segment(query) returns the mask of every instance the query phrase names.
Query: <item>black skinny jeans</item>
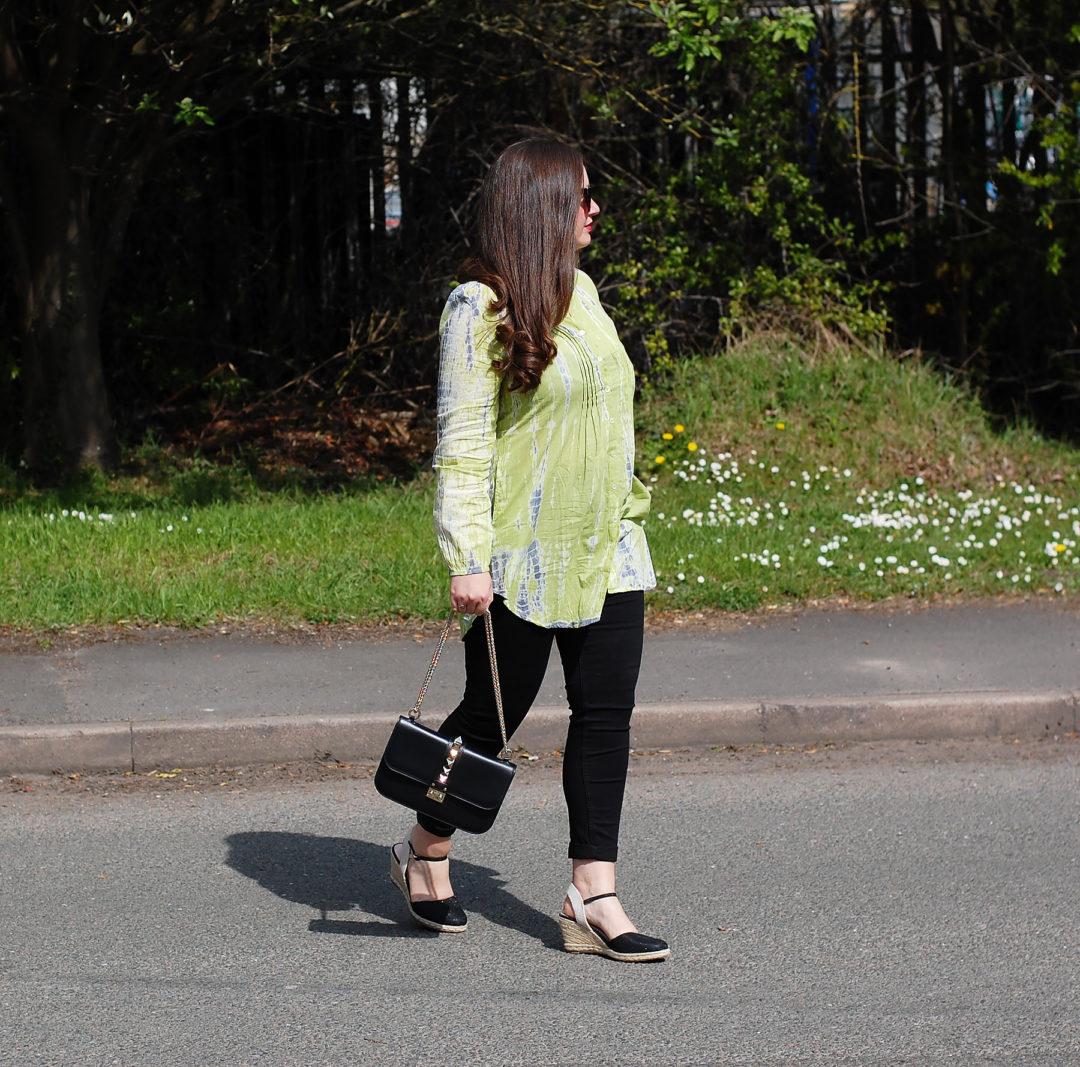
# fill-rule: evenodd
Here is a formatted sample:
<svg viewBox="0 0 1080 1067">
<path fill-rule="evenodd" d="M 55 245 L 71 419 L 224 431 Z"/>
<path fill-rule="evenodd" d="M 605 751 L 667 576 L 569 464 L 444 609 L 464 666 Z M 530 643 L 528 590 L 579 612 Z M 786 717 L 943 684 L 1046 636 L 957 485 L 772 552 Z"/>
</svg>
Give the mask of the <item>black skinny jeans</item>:
<svg viewBox="0 0 1080 1067">
<path fill-rule="evenodd" d="M 557 645 L 563 666 L 570 718 L 563 762 L 563 784 L 569 818 L 569 858 L 617 861 L 620 821 L 629 755 L 629 732 L 642 651 L 645 594 L 637 591 L 607 595 L 600 619 L 585 627 L 546 629 L 518 618 L 496 597 L 491 610 L 506 725 L 510 737 L 525 718 L 543 682 L 553 639 Z M 483 623 L 477 621 L 465 636 L 466 683 L 462 701 L 437 730 L 448 739 L 459 736 L 474 750 L 495 756 L 502 748 Z M 454 828 L 419 814 L 419 826 L 438 837 L 450 836 Z"/>
</svg>

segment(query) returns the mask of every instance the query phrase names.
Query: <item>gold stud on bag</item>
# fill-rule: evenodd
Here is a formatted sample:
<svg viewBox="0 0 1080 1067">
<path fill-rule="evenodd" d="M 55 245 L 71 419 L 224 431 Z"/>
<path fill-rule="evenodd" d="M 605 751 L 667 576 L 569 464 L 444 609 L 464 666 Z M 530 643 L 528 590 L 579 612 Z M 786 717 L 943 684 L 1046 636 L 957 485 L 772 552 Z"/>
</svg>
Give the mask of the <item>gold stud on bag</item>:
<svg viewBox="0 0 1080 1067">
<path fill-rule="evenodd" d="M 445 788 L 463 744 L 462 740 L 459 736 L 450 745 L 444 766 L 436 781 L 429 788 L 426 795 L 429 799 L 441 804 L 445 799 L 446 793 Z"/>
<path fill-rule="evenodd" d="M 446 621 L 415 705 L 408 715 L 399 717 L 388 741 L 374 779 L 377 791 L 385 797 L 406 807 L 468 832 L 483 833 L 493 824 L 516 770 L 507 738 L 490 612 L 484 618 L 495 700 L 503 746 L 498 759 L 476 752 L 466 746 L 460 737 L 449 739 L 419 723 L 421 707 L 454 618 L 452 611 Z"/>
</svg>

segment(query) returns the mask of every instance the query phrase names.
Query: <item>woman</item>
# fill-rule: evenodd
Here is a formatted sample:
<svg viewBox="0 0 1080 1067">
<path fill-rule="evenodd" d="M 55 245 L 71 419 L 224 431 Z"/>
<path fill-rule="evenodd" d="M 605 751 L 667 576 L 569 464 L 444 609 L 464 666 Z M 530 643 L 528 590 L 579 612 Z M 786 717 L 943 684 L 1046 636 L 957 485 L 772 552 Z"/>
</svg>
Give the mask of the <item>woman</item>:
<svg viewBox="0 0 1080 1067">
<path fill-rule="evenodd" d="M 633 369 L 590 279 L 576 267 L 599 210 L 579 151 L 557 142 L 527 139 L 504 150 L 487 174 L 480 193 L 478 254 L 464 264 L 441 320 L 435 520 L 440 548 L 449 568 L 451 608 L 472 617 L 491 610 L 507 729 L 512 735 L 540 691 L 553 639 L 561 654 L 571 715 L 564 754 L 563 781 L 569 816 L 572 878 L 559 920 L 567 951 L 596 953 L 620 960 L 654 960 L 669 955 L 665 941 L 639 934 L 614 893 L 619 826 L 629 753 L 629 726 L 641 656 L 645 590 L 656 584 L 641 522 L 649 511 L 649 493 L 634 475 Z M 421 814 L 408 839 L 392 848 L 391 873 L 416 921 L 437 931 L 465 931 L 468 917 L 453 895 L 447 864 L 453 828 Z M 466 683 L 463 699 L 438 730 L 492 756 L 501 749 L 484 629 L 476 625 L 465 633 Z"/>
</svg>

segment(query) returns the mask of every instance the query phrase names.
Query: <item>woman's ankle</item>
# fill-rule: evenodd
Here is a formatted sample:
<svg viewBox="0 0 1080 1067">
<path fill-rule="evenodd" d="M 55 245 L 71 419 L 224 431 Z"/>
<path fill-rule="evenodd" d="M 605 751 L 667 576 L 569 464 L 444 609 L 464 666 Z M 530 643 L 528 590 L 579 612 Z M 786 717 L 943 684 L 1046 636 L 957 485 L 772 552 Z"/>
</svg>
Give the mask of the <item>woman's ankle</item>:
<svg viewBox="0 0 1080 1067">
<path fill-rule="evenodd" d="M 453 838 L 433 836 L 417 824 L 409 835 L 408 844 L 411 850 L 406 875 L 411 895 L 416 901 L 449 899 L 453 895 L 447 859 Z"/>
<path fill-rule="evenodd" d="M 616 876 L 614 862 L 591 859 L 573 859 L 572 864 L 572 882 L 578 889 L 584 899 L 602 894 L 615 892 Z"/>
<path fill-rule="evenodd" d="M 615 895 L 616 871 L 614 862 L 588 859 L 574 859 L 573 864 L 572 882 L 581 894 L 583 901 L 596 897 L 602 898 L 586 906 L 586 916 L 590 924 L 594 923 L 609 939 L 625 932 L 636 932 L 636 926 L 628 917 L 621 903 Z M 563 907 L 563 913 L 573 918 L 573 912 L 568 898 Z"/>
<path fill-rule="evenodd" d="M 442 837 L 432 834 L 416 823 L 409 836 L 408 840 L 412 847 L 414 854 L 419 857 L 428 857 L 436 859 L 441 859 L 449 855 L 453 841 L 453 837 Z"/>
</svg>

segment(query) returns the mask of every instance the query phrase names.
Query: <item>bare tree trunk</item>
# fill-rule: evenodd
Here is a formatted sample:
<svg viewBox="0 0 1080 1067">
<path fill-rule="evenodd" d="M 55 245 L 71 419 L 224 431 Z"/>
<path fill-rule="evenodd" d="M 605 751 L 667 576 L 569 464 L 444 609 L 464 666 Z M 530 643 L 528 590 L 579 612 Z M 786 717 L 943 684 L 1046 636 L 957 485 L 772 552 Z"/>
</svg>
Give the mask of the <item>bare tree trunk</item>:
<svg viewBox="0 0 1080 1067">
<path fill-rule="evenodd" d="M 382 85 L 378 78 L 368 80 L 368 95 L 370 114 L 370 137 L 368 147 L 371 161 L 370 170 L 372 178 L 372 261 L 370 274 L 372 278 L 378 277 L 385 264 L 386 226 L 385 200 L 386 194 L 386 181 L 384 147 L 384 119 L 385 103 Z"/>
<path fill-rule="evenodd" d="M 944 212 L 950 220 L 954 244 L 949 256 L 952 273 L 952 327 L 955 358 L 962 365 L 966 364 L 969 349 L 968 332 L 969 306 L 969 272 L 967 268 L 964 238 L 967 229 L 966 218 L 965 189 L 962 177 L 968 140 L 957 92 L 957 72 L 962 54 L 953 7 L 949 0 L 941 0 L 939 13 L 942 44 L 938 82 L 942 99 L 942 125 L 941 162 L 945 192 Z"/>
<path fill-rule="evenodd" d="M 413 152 L 410 92 L 411 80 L 408 76 L 399 76 L 396 80 L 397 110 L 396 125 L 397 153 L 397 170 L 401 209 L 399 227 L 404 231 L 408 225 L 412 207 L 412 158 Z"/>
<path fill-rule="evenodd" d="M 885 157 L 884 179 L 878 210 L 887 219 L 894 219 L 899 209 L 896 177 L 899 166 L 897 143 L 897 89 L 896 66 L 899 49 L 895 24 L 889 0 L 878 0 L 877 12 L 880 25 L 881 49 L 881 109 L 882 113 L 880 138 Z"/>
<path fill-rule="evenodd" d="M 358 129 L 361 121 L 356 114 L 356 99 L 359 87 L 355 79 L 350 79 L 347 87 L 343 89 L 345 108 L 343 132 L 342 166 L 345 177 L 346 194 L 342 206 L 344 216 L 346 260 L 346 287 L 351 293 L 358 288 L 364 275 L 363 267 L 364 263 L 363 250 L 369 238 L 366 221 L 368 207 L 367 186 L 367 171 L 360 166 L 360 140 Z"/>
<path fill-rule="evenodd" d="M 94 248 L 90 177 L 71 149 L 73 123 L 58 114 L 36 116 L 20 125 L 16 168 L 4 174 L 4 202 L 8 232 L 17 244 L 16 286 L 21 308 L 23 350 L 22 354 L 23 458 L 31 468 L 40 468 L 58 455 L 67 467 L 107 467 L 114 459 L 115 448 L 99 340 L 100 312 L 105 283 Z"/>
<path fill-rule="evenodd" d="M 908 169 L 913 202 L 912 207 L 914 220 L 924 222 L 929 214 L 928 191 L 928 148 L 927 144 L 928 128 L 927 72 L 928 59 L 932 65 L 936 51 L 933 30 L 924 0 L 914 0 L 911 6 L 912 28 L 910 63 L 907 71 L 906 112 L 906 137 Z"/>
<path fill-rule="evenodd" d="M 983 215 L 986 192 L 985 184 L 989 169 L 987 154 L 987 141 L 986 68 L 977 62 L 977 54 L 969 43 L 965 58 L 965 72 L 962 79 L 962 113 L 966 127 L 967 155 L 963 178 L 964 196 L 970 212 Z"/>
</svg>

